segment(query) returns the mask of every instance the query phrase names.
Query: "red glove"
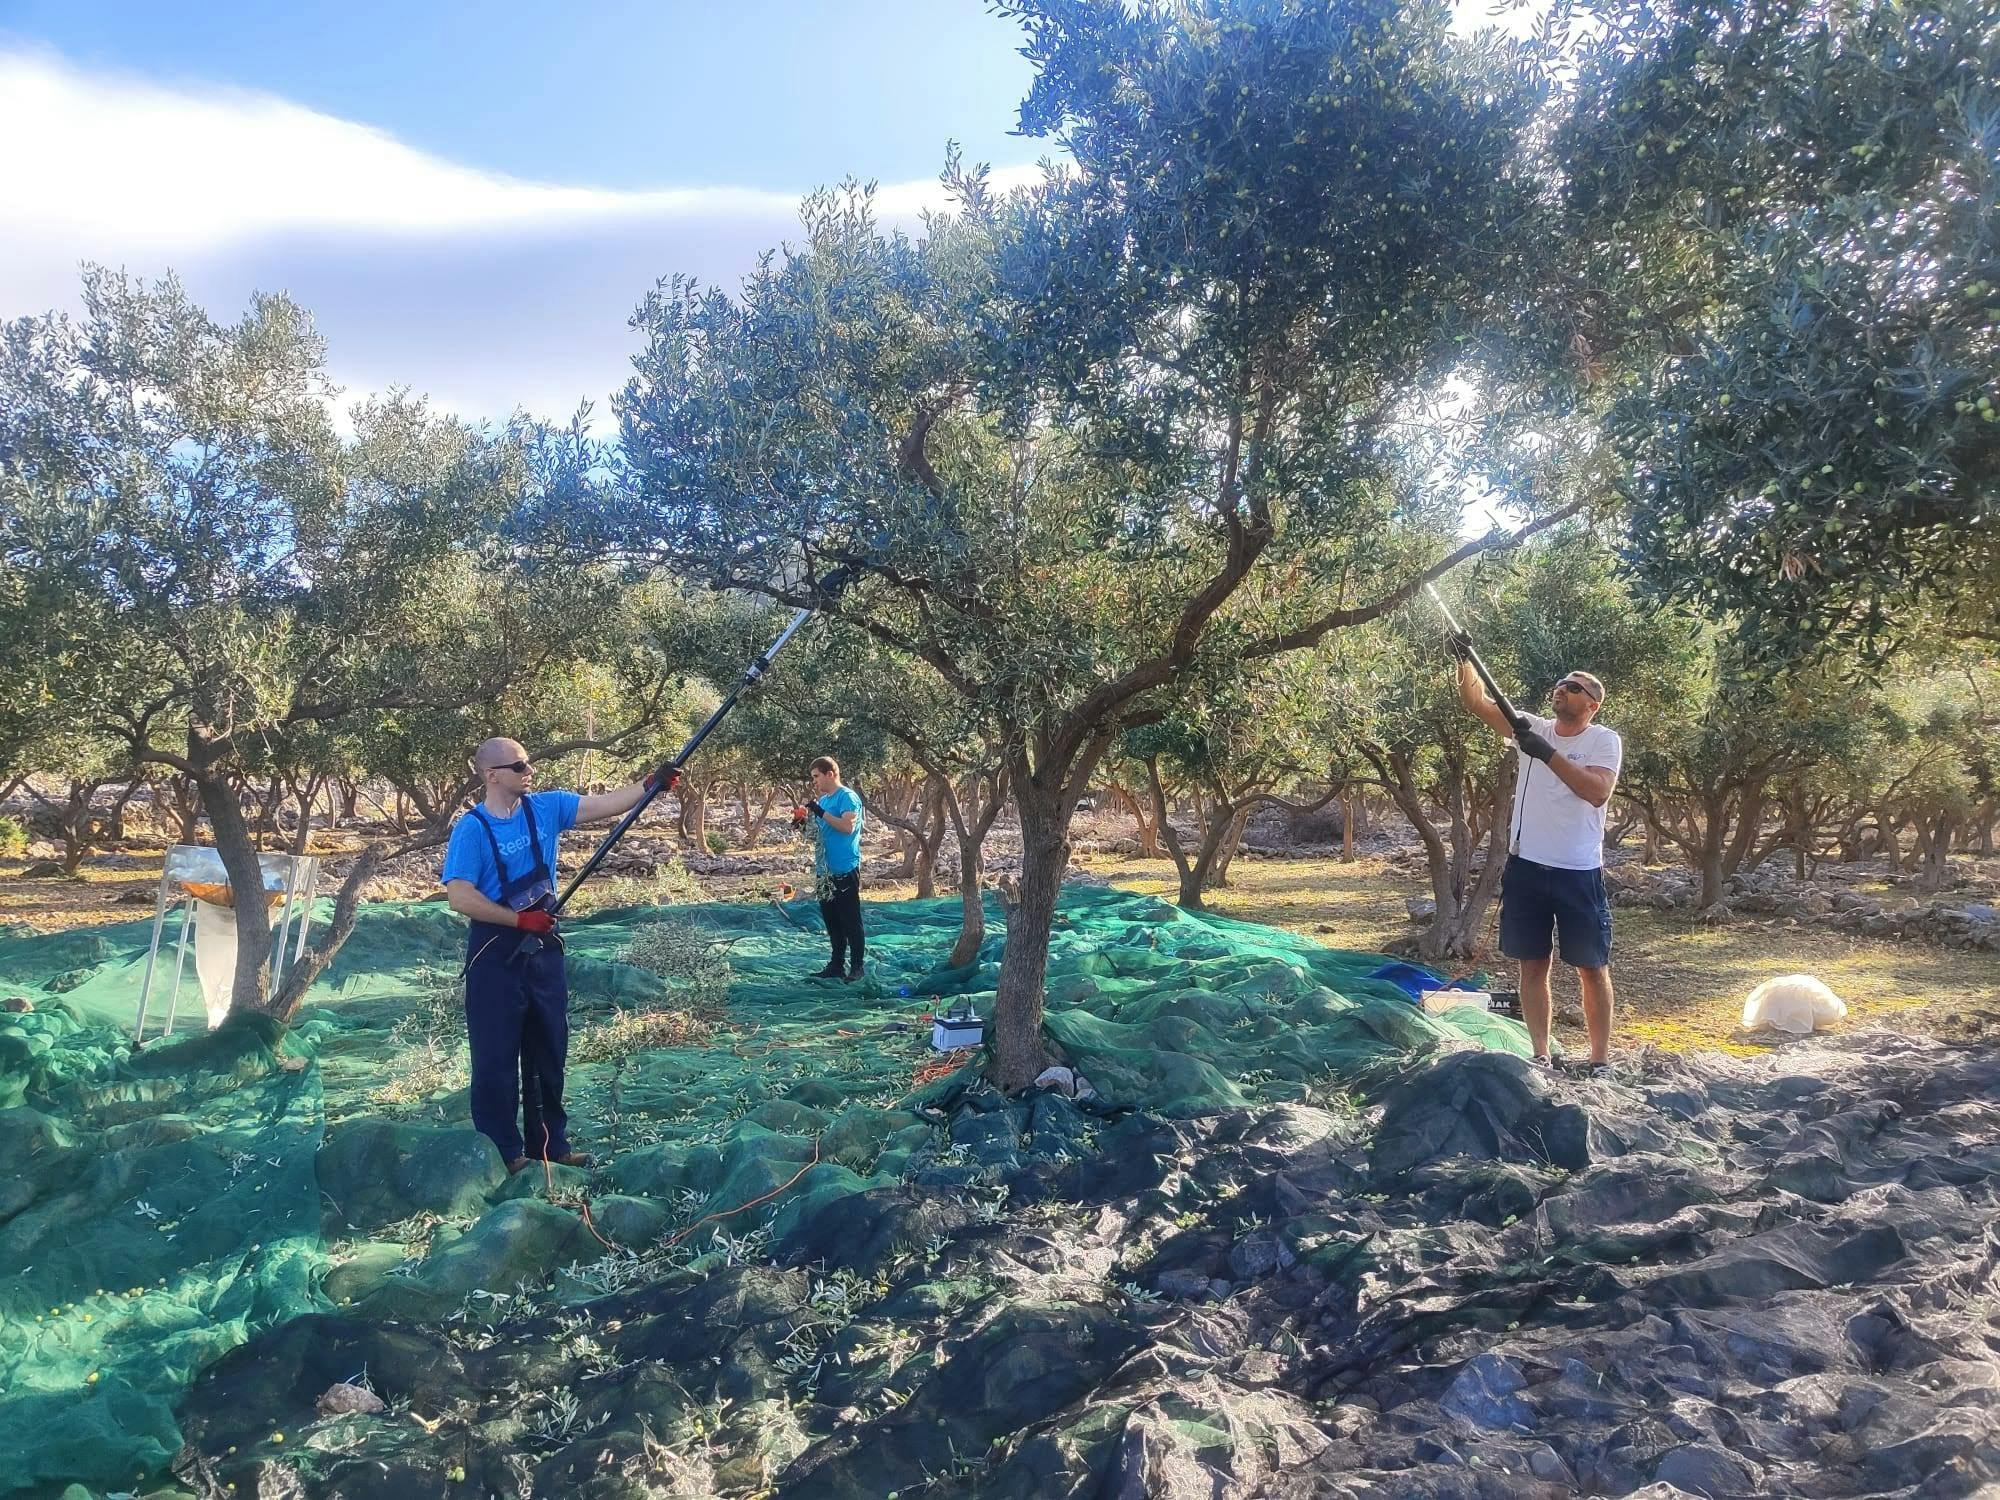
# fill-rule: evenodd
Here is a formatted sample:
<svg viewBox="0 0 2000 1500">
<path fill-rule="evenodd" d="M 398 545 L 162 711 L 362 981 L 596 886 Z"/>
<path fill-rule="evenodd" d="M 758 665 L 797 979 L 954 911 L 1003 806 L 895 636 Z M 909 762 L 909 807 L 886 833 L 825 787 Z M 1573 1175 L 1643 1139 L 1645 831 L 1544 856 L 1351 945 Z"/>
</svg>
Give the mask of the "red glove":
<svg viewBox="0 0 2000 1500">
<path fill-rule="evenodd" d="M 791 817 L 794 828 L 799 828 L 805 826 L 809 815 L 807 809 L 802 806 L 793 806 Z"/>
<path fill-rule="evenodd" d="M 648 774 L 643 784 L 644 790 L 650 793 L 657 788 L 663 791 L 671 792 L 682 778 L 681 768 L 673 763 L 668 763 L 660 766 Z"/>
<path fill-rule="evenodd" d="M 556 930 L 556 919 L 554 914 L 539 908 L 533 908 L 517 913 L 516 925 L 519 930 L 541 936 L 547 936 Z"/>
</svg>

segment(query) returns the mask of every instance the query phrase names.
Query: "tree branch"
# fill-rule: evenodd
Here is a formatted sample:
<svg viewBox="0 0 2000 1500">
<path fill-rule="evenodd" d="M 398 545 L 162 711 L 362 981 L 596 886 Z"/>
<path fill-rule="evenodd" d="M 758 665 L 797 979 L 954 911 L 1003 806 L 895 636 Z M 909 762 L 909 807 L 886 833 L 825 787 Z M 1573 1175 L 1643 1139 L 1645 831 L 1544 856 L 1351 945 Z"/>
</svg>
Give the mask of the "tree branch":
<svg viewBox="0 0 2000 1500">
<path fill-rule="evenodd" d="M 305 994 L 335 957 L 353 931 L 363 888 L 383 865 L 396 858 L 444 843 L 447 830 L 433 827 L 392 847 L 385 841 L 372 842 L 357 859 L 337 895 L 331 921 L 323 937 L 287 971 L 281 987 L 264 1008 L 282 1024 L 289 1025 L 303 1004 Z"/>
<path fill-rule="evenodd" d="M 1511 533 L 1493 532 L 1468 542 L 1370 604 L 1332 611 L 1309 624 L 1247 646 L 1242 653 L 1244 659 L 1257 659 L 1311 646 L 1332 631 L 1361 625 L 1393 612 L 1414 597 L 1418 591 L 1474 556 L 1489 552 L 1510 550 L 1539 532 L 1585 510 L 1588 498 L 1582 498 Z"/>
</svg>

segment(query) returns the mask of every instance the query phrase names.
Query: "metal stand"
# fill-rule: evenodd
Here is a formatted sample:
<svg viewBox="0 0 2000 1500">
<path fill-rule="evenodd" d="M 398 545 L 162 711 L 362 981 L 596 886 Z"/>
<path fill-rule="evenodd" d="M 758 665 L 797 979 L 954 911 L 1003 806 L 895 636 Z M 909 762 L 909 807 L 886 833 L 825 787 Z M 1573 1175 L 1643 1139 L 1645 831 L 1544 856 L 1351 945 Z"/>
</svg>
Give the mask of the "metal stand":
<svg viewBox="0 0 2000 1500">
<path fill-rule="evenodd" d="M 187 888 L 191 883 L 227 885 L 227 874 L 216 851 L 210 846 L 176 845 L 169 848 L 164 864 L 134 1032 L 134 1045 L 143 1043 L 160 944 L 170 904 L 180 908 L 181 917 L 169 1003 L 160 1037 L 172 1034 L 188 951 L 201 903 Z M 274 929 L 268 977 L 273 990 L 281 983 L 287 966 L 304 953 L 320 876 L 320 861 L 315 856 L 259 855 L 265 893 L 282 890 L 285 897 Z"/>
</svg>

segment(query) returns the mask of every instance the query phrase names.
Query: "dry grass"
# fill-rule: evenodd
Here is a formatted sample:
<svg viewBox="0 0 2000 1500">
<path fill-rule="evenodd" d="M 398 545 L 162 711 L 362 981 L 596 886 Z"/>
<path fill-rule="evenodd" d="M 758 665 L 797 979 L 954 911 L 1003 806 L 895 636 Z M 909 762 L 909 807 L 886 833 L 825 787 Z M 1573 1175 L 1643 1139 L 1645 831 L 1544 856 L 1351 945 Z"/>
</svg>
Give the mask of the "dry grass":
<svg viewBox="0 0 2000 1500">
<path fill-rule="evenodd" d="M 87 853 L 76 877 L 23 879 L 28 859 L 0 859 L 0 923 L 16 923 L 47 933 L 152 917 L 168 840 L 140 833 L 114 851 Z M 331 897 L 350 859 L 368 840 L 361 834 L 345 829 L 335 832 L 315 830 L 309 851 L 328 863 L 322 865 L 320 894 Z"/>
<path fill-rule="evenodd" d="M 676 1009 L 629 1012 L 618 1010 L 612 1019 L 576 1033 L 569 1052 L 570 1062 L 580 1064 L 606 1061 L 644 1051 L 704 1044 L 715 1030 L 709 1021 L 689 1011 Z"/>
<path fill-rule="evenodd" d="M 1785 972 L 1813 972 L 1846 998 L 1854 1022 L 1885 1022 L 1928 1033 L 1959 1037 L 2000 1029 L 2000 955 L 1967 952 L 1745 919 L 1709 929 L 1681 915 L 1642 909 L 1617 909 L 1614 966 L 1620 1003 L 1620 1037 L 1676 1050 L 1701 1046 L 1754 1052 L 1735 1032 L 1743 997 L 1759 981 Z M 1340 948 L 1375 950 L 1410 931 L 1404 898 L 1424 893 L 1423 882 L 1378 859 L 1242 859 L 1232 868 L 1233 888 L 1211 893 L 1209 906 L 1220 914 L 1282 926 Z M 92 855 L 76 879 L 22 880 L 23 861 L 0 861 L 0 919 L 48 932 L 150 916 L 163 850 L 131 845 L 115 866 Z M 1080 862 L 1124 889 L 1173 899 L 1177 886 L 1168 861 L 1090 854 Z M 914 885 L 884 875 L 868 879 L 868 900 L 895 900 L 914 895 Z M 1574 979 L 1558 970 L 1558 1002 L 1574 1000 Z M 674 1012 L 634 1018 L 672 1029 Z M 314 853 L 345 853 L 315 836 Z M 128 891 L 144 898 L 126 905 L 116 899 Z M 745 887 L 769 885 L 771 877 L 755 877 Z M 739 893 L 717 889 L 713 895 L 730 900 Z M 332 845 L 352 845 L 352 837 L 335 837 Z"/>
<path fill-rule="evenodd" d="M 1737 1033 L 1743 998 L 1760 980 L 1795 971 L 1816 974 L 1849 1002 L 1850 1024 L 1891 1022 L 1899 1028 L 1961 1038 L 2000 1028 L 2000 955 L 1854 936 L 1817 928 L 1746 919 L 1708 928 L 1678 913 L 1616 908 L 1614 966 L 1621 1040 L 1679 1050 L 1702 1047 L 1742 1052 L 1763 1050 Z M 1373 951 L 1412 931 L 1403 901 L 1428 891 L 1423 883 L 1379 860 L 1239 859 L 1232 869 L 1232 888 L 1211 893 L 1208 906 L 1218 914 L 1285 927 L 1335 947 Z M 1177 889 L 1172 866 L 1166 862 L 1093 855 L 1084 865 L 1124 889 L 1173 899 Z M 1575 1000 L 1574 976 L 1558 966 L 1558 1008 Z"/>
<path fill-rule="evenodd" d="M 137 849 L 119 857 L 117 866 L 107 864 L 102 856 L 87 856 L 76 877 L 24 880 L 21 875 L 29 860 L 0 860 L 0 923 L 20 923 L 43 933 L 151 917 L 158 889 L 165 848 Z M 134 892 L 129 904 L 118 898 Z"/>
</svg>

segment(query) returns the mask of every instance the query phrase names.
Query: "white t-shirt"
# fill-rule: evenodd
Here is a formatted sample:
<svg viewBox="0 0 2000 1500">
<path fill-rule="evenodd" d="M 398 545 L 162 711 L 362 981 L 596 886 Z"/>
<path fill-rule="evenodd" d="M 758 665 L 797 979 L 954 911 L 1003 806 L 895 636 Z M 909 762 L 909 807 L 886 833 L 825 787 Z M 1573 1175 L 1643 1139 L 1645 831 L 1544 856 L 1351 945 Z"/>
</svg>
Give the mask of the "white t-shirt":
<svg viewBox="0 0 2000 1500">
<path fill-rule="evenodd" d="M 1551 767 L 1520 754 L 1510 834 L 1510 852 L 1553 868 L 1588 870 L 1601 867 L 1606 808 L 1590 804 L 1561 781 Z M 1554 746 L 1557 754 L 1578 766 L 1610 769 L 1615 779 L 1622 766 L 1622 739 L 1615 731 L 1594 722 L 1572 737 L 1556 733 L 1554 720 L 1527 714 L 1531 726 Z"/>
</svg>

